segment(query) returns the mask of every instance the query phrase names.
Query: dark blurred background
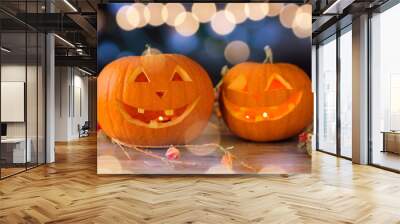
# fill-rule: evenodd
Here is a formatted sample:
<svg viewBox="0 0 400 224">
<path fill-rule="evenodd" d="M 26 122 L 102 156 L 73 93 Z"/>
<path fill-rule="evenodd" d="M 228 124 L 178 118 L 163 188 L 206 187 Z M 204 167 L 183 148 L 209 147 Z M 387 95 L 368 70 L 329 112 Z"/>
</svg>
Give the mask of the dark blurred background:
<svg viewBox="0 0 400 224">
<path fill-rule="evenodd" d="M 208 72 L 215 85 L 221 78 L 220 74 L 221 68 L 225 65 L 231 67 L 234 65 L 227 61 L 224 55 L 225 47 L 232 41 L 239 40 L 245 42 L 251 51 L 247 61 L 261 62 L 265 59 L 264 48 L 267 44 L 272 48 L 274 55 L 274 63 L 282 62 L 295 64 L 300 67 L 310 76 L 311 72 L 311 41 L 310 37 L 304 38 L 299 38 L 293 33 L 291 29 L 283 27 L 278 16 L 272 17 L 267 17 L 258 21 L 253 21 L 248 19 L 244 22 L 236 25 L 235 29 L 230 33 L 226 35 L 219 35 L 214 32 L 209 23 L 201 23 L 199 29 L 194 35 L 187 37 L 183 36 L 174 30 L 176 29 L 166 24 L 156 27 L 149 25 L 129 31 L 119 28 L 115 18 L 116 14 L 120 8 L 127 4 L 121 3 L 112 3 L 108 4 L 99 5 L 98 24 L 101 24 L 101 29 L 98 28 L 98 49 L 97 53 L 98 71 L 100 71 L 105 65 L 118 58 L 133 55 L 141 55 L 145 48 L 146 43 L 164 53 L 177 53 L 186 55 L 201 64 Z M 187 11 L 191 10 L 191 3 L 183 3 L 184 6 Z M 216 3 L 218 10 L 224 8 L 226 4 Z"/>
</svg>

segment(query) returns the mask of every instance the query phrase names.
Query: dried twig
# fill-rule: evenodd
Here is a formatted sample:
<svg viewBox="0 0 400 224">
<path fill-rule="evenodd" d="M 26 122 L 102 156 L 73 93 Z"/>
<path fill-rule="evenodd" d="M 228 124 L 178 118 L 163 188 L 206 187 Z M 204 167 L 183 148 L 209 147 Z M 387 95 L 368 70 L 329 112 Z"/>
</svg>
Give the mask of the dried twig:
<svg viewBox="0 0 400 224">
<path fill-rule="evenodd" d="M 176 160 L 169 160 L 164 157 L 158 155 L 153 153 L 150 151 L 140 148 L 136 146 L 129 146 L 125 144 L 120 142 L 117 140 L 113 139 L 113 143 L 114 141 L 121 149 L 125 150 L 124 146 L 128 147 L 142 153 L 146 155 L 160 160 L 170 166 L 177 165 L 184 165 L 195 166 L 198 164 L 194 162 L 188 162 Z"/>
<path fill-rule="evenodd" d="M 118 141 L 120 140 L 112 139 L 112 141 L 116 143 L 119 147 L 125 151 L 125 150 L 124 146 L 135 150 L 151 157 L 162 160 L 164 162 L 168 165 L 175 165 L 173 164 L 186 165 L 195 166 L 200 164 L 193 162 L 187 162 L 176 160 L 169 160 L 162 156 L 155 154 L 150 151 L 144 149 L 144 148 L 148 148 L 152 149 L 157 148 L 169 148 L 170 146 L 171 145 L 152 146 L 146 145 L 142 146 L 129 144 Z M 230 154 L 233 159 L 238 161 L 240 165 L 244 167 L 253 171 L 258 171 L 250 165 L 240 159 L 229 151 L 234 148 L 233 146 L 225 147 L 215 143 L 206 143 L 208 144 L 194 145 L 174 145 L 174 147 L 179 148 L 185 148 L 190 147 L 194 148 L 215 147 L 219 150 L 223 152 L 225 154 Z"/>
</svg>

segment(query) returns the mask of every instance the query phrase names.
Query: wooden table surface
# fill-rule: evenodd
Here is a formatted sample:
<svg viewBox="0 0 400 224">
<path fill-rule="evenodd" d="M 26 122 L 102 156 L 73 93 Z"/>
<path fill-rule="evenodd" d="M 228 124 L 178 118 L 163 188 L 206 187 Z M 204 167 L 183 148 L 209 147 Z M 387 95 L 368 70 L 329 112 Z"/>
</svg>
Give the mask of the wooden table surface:
<svg viewBox="0 0 400 224">
<path fill-rule="evenodd" d="M 201 136 L 195 140 L 192 144 L 198 145 L 210 143 L 214 143 L 226 147 L 235 147 L 230 151 L 237 159 L 233 159 L 233 168 L 231 169 L 221 164 L 221 159 L 224 154 L 216 147 L 208 146 L 204 148 L 187 147 L 180 150 L 180 161 L 194 163 L 194 165 L 179 165 L 172 166 L 159 159 L 153 158 L 129 148 L 121 149 L 119 145 L 111 143 L 110 139 L 105 136 L 104 132 L 100 131 L 98 134 L 98 172 L 102 174 L 276 174 L 299 173 L 309 173 L 311 169 L 311 159 L 306 152 L 298 149 L 297 144 L 297 136 L 291 139 L 278 142 L 268 143 L 260 143 L 243 140 L 231 134 L 223 122 L 215 117 L 212 117 L 207 127 Z M 165 155 L 166 149 L 147 149 L 153 154 L 160 156 Z"/>
</svg>

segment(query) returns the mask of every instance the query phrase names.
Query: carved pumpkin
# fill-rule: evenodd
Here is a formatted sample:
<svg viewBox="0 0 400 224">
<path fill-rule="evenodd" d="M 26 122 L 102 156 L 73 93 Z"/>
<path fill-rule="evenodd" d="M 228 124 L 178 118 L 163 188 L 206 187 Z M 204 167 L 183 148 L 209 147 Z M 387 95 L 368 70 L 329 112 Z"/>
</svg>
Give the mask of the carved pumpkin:
<svg viewBox="0 0 400 224">
<path fill-rule="evenodd" d="M 264 63 L 245 62 L 235 66 L 227 72 L 223 79 L 221 87 L 220 105 L 222 114 L 225 121 L 230 130 L 235 134 L 245 139 L 256 141 L 272 141 L 285 139 L 293 136 L 297 134 L 312 122 L 313 112 L 313 98 L 311 90 L 311 83 L 309 78 L 304 71 L 295 65 L 282 63 L 272 64 L 272 52 L 270 48 L 266 47 L 267 58 Z"/>
<path fill-rule="evenodd" d="M 110 63 L 103 69 L 98 78 L 98 120 L 105 133 L 110 137 L 129 144 L 158 146 L 158 145 L 181 144 L 189 142 L 198 136 L 206 126 L 212 111 L 214 93 L 212 84 L 205 70 L 198 64 L 186 56 L 175 54 L 147 54 L 140 56 L 131 56 L 118 59 Z"/>
</svg>

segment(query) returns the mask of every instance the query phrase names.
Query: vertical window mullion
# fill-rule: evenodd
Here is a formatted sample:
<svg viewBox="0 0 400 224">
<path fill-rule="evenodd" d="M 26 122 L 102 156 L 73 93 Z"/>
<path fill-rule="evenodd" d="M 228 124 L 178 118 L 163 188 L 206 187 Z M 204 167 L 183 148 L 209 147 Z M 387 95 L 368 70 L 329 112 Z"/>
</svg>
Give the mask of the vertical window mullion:
<svg viewBox="0 0 400 224">
<path fill-rule="evenodd" d="M 340 39 L 341 33 L 339 29 L 336 33 L 336 152 L 337 156 L 341 156 L 341 119 L 340 114 L 341 92 L 340 88 L 341 80 L 341 74 L 340 53 Z"/>
</svg>

